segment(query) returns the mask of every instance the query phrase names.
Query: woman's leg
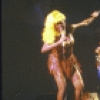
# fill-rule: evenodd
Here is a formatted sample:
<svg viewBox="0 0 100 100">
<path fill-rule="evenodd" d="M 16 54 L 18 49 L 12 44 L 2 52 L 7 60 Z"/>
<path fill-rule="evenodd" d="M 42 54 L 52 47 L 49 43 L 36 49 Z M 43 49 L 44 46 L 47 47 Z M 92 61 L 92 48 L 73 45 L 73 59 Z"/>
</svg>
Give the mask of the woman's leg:
<svg viewBox="0 0 100 100">
<path fill-rule="evenodd" d="M 78 72 L 76 71 L 73 76 L 72 78 L 72 82 L 75 90 L 75 100 L 81 100 L 81 95 L 84 85 L 82 78 Z"/>
<path fill-rule="evenodd" d="M 58 90 L 57 95 L 57 100 L 63 100 L 64 99 L 64 95 L 66 87 L 66 82 L 65 78 L 62 73 L 63 72 L 57 71 L 53 71 L 54 80 L 56 81 L 57 86 Z"/>
</svg>

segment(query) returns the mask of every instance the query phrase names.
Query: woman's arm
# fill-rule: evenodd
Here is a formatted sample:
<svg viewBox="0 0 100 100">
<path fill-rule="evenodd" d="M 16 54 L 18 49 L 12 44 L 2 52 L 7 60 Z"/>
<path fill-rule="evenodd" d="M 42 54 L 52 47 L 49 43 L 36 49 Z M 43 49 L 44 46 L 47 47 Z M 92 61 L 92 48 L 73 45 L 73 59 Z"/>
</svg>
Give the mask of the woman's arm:
<svg viewBox="0 0 100 100">
<path fill-rule="evenodd" d="M 50 44 L 44 43 L 41 49 L 41 53 L 44 53 L 54 48 L 55 47 L 59 46 L 61 44 L 60 41 L 55 42 L 57 43 Z"/>
<path fill-rule="evenodd" d="M 50 44 L 44 43 L 41 49 L 41 53 L 44 53 L 50 50 L 51 50 L 56 47 L 62 44 L 63 41 L 67 40 L 67 37 L 61 37 L 59 38 L 61 39 L 56 42 L 52 44 Z"/>
<path fill-rule="evenodd" d="M 75 28 L 82 26 L 86 26 L 90 24 L 96 17 L 98 17 L 100 12 L 99 11 L 95 11 L 90 15 L 92 16 L 84 20 L 79 23 L 75 24 L 72 24 L 72 27 Z"/>
</svg>

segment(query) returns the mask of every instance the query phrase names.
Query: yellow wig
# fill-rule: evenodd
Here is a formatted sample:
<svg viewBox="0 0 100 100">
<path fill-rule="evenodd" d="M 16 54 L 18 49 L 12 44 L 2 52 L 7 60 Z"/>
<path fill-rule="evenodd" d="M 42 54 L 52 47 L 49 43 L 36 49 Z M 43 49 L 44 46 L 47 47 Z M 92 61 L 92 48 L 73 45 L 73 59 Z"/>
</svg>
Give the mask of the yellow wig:
<svg viewBox="0 0 100 100">
<path fill-rule="evenodd" d="M 54 24 L 55 24 L 63 20 L 67 20 L 66 19 L 65 15 L 58 11 L 59 10 L 55 10 L 53 11 L 47 15 L 46 19 L 44 23 L 44 28 L 42 34 L 43 39 L 42 37 L 43 42 L 48 43 L 54 43 L 55 39 L 55 36 L 60 36 L 60 35 L 54 28 Z"/>
</svg>

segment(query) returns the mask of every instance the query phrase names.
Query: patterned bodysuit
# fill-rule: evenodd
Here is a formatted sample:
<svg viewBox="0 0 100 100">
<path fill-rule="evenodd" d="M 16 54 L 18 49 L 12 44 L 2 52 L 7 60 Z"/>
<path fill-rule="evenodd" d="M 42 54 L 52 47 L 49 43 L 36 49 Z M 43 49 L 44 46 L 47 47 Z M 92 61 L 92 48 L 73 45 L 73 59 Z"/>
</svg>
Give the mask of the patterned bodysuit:
<svg viewBox="0 0 100 100">
<path fill-rule="evenodd" d="M 56 71 L 59 75 L 60 73 L 59 72 L 65 73 L 64 74 L 68 79 L 72 79 L 71 78 L 73 75 L 75 70 L 74 65 L 77 63 L 78 64 L 77 60 L 73 53 L 73 49 L 74 39 L 72 34 L 69 34 L 68 39 L 69 37 L 70 41 L 66 43 L 66 44 L 63 49 L 62 45 L 59 46 L 51 50 L 49 55 L 47 56 L 49 56 L 48 59 L 48 67 L 51 74 L 54 72 L 52 71 Z M 60 38 L 56 39 L 57 40 Z M 61 71 L 58 71 L 59 70 Z"/>
</svg>

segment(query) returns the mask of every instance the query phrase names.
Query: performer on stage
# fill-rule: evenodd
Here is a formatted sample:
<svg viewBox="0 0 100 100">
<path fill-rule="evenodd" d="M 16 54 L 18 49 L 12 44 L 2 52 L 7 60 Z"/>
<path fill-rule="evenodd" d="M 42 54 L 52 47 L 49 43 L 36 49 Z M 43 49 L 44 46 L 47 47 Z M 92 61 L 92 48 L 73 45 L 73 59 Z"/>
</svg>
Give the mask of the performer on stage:
<svg viewBox="0 0 100 100">
<path fill-rule="evenodd" d="M 96 49 L 95 48 L 96 58 L 96 63 L 97 71 L 98 79 L 99 83 L 98 81 L 98 87 L 97 85 L 99 94 L 100 92 L 100 39 L 98 42 L 98 45 Z M 100 38 L 100 37 L 99 36 L 99 38 Z"/>
<path fill-rule="evenodd" d="M 45 53 L 47 52 L 49 53 L 48 58 L 48 63 L 47 61 L 49 72 L 50 70 L 50 74 L 53 75 L 55 81 L 57 85 L 58 90 L 57 95 L 57 100 L 65 100 L 64 98 L 65 90 L 67 87 L 67 80 L 70 80 L 73 84 L 75 91 L 75 100 L 80 100 L 80 96 L 83 89 L 84 85 L 81 75 L 80 65 L 75 56 L 73 53 L 73 48 L 74 40 L 73 33 L 76 28 L 82 26 L 86 26 L 92 22 L 98 15 L 98 12 L 96 11 L 93 13 L 92 13 L 91 17 L 90 17 L 85 20 L 81 21 L 81 22 L 76 24 L 66 25 L 66 18 L 64 14 L 57 10 L 55 10 L 53 11 L 47 15 L 46 20 L 45 18 L 44 26 L 42 34 L 43 45 L 41 49 L 41 53 Z M 69 32 L 66 31 L 70 30 L 69 31 Z"/>
</svg>

